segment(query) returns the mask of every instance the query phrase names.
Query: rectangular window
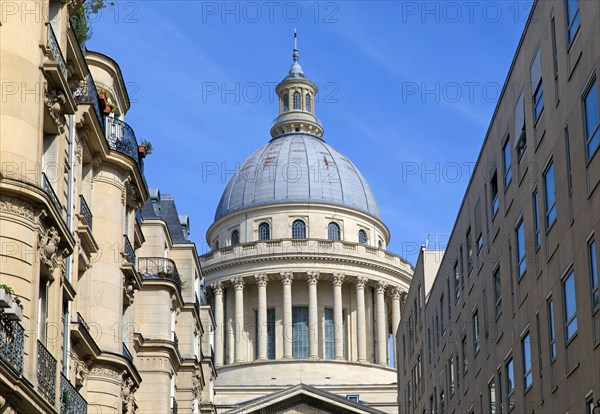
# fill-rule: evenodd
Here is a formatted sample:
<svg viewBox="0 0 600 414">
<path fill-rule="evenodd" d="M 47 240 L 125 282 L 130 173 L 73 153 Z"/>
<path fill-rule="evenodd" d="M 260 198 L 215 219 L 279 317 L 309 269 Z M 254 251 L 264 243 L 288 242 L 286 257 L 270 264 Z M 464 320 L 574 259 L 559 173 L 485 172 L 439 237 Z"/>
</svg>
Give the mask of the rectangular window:
<svg viewBox="0 0 600 414">
<path fill-rule="evenodd" d="M 572 270 L 563 282 L 564 308 L 565 325 L 566 341 L 569 341 L 577 332 L 578 328 L 577 324 L 576 305 L 576 296 L 574 274 Z"/>
<path fill-rule="evenodd" d="M 497 414 L 496 393 L 496 389 L 495 382 L 493 379 L 488 385 L 488 397 L 489 405 L 488 410 L 490 414 Z"/>
<path fill-rule="evenodd" d="M 497 371 L 498 377 L 497 385 L 498 393 L 497 404 L 497 408 L 498 414 L 502 414 L 503 409 L 503 405 L 502 403 L 503 399 L 502 374 L 502 369 L 499 367 Z"/>
<path fill-rule="evenodd" d="M 520 162 L 522 158 L 525 153 L 527 144 L 526 133 L 525 110 L 525 97 L 524 90 L 521 90 L 515 109 L 515 131 L 514 136 L 519 138 L 516 143 L 517 159 Z M 537 82 L 532 81 L 532 85 L 537 85 Z M 533 74 L 534 69 L 535 64 L 531 69 Z"/>
<path fill-rule="evenodd" d="M 514 386 L 515 386 L 514 375 L 514 366 L 513 359 L 511 358 L 506 364 L 506 378 L 507 406 L 507 410 L 510 411 L 514 407 L 515 403 Z"/>
<path fill-rule="evenodd" d="M 334 340 L 335 342 L 334 333 L 334 320 L 333 309 L 325 308 L 324 311 L 324 316 L 325 320 L 324 329 L 325 355 L 325 359 L 331 360 L 334 359 Z"/>
<path fill-rule="evenodd" d="M 266 329 L 267 339 L 267 358 L 274 360 L 275 358 L 275 310 L 276 309 L 272 308 L 267 310 L 267 324 Z M 258 358 L 258 339 L 260 335 L 263 335 L 263 328 L 259 326 L 258 321 L 258 311 L 255 311 L 256 328 L 255 333 L 256 342 L 255 351 L 255 358 Z"/>
<path fill-rule="evenodd" d="M 525 391 L 532 386 L 532 367 L 531 344 L 531 339 L 530 334 L 531 333 L 527 332 L 521 341 L 522 354 L 523 358 L 523 369 L 524 391 Z"/>
<path fill-rule="evenodd" d="M 476 310 L 473 314 L 473 331 L 474 349 L 474 353 L 475 355 L 479 352 L 480 348 L 480 335 L 479 328 L 478 311 Z"/>
<path fill-rule="evenodd" d="M 443 389 L 440 393 L 440 411 L 442 414 L 445 410 L 445 393 Z"/>
<path fill-rule="evenodd" d="M 505 191 L 511 181 L 512 177 L 511 151 L 510 144 L 510 135 L 506 141 L 503 148 L 503 155 L 504 187 Z"/>
<path fill-rule="evenodd" d="M 587 158 L 590 159 L 594 154 L 598 148 L 600 143 L 600 136 L 599 127 L 600 123 L 597 85 L 596 78 L 587 91 L 584 98 L 585 131 L 586 143 L 586 148 Z"/>
<path fill-rule="evenodd" d="M 298 359 L 304 359 L 308 358 L 309 348 L 309 341 L 308 334 L 309 330 L 308 323 L 308 307 L 292 307 L 292 350 L 293 358 Z"/>
<path fill-rule="evenodd" d="M 458 261 L 454 264 L 453 272 L 454 276 L 454 286 L 455 304 L 459 303 L 461 293 L 460 288 L 460 276 L 459 272 Z"/>
<path fill-rule="evenodd" d="M 459 358 L 458 351 L 456 357 L 455 363 L 456 361 L 456 388 L 459 389 L 460 387 L 460 369 Z"/>
<path fill-rule="evenodd" d="M 533 95 L 533 103 L 534 119 L 534 123 L 538 120 L 544 107 L 543 85 L 541 77 L 538 83 Z"/>
<path fill-rule="evenodd" d="M 452 305 L 451 299 L 450 280 L 448 277 L 447 282 L 447 299 L 448 297 L 447 304 L 448 314 L 449 318 L 449 322 L 450 322 L 451 316 L 451 310 L 452 312 L 451 303 Z"/>
<path fill-rule="evenodd" d="M 553 162 L 550 162 L 544 173 L 545 199 L 546 228 L 548 229 L 552 226 L 556 219 L 556 201 L 555 190 L 554 167 Z"/>
<path fill-rule="evenodd" d="M 592 309 L 600 308 L 600 296 L 598 276 L 597 260 L 596 251 L 596 244 L 595 240 L 591 240 L 588 244 L 589 263 L 591 284 L 592 300 Z"/>
<path fill-rule="evenodd" d="M 469 275 L 472 269 L 473 261 L 473 248 L 471 240 L 471 231 L 470 226 L 466 234 L 466 239 L 465 239 L 467 254 L 467 272 Z"/>
<path fill-rule="evenodd" d="M 550 359 L 553 360 L 556 356 L 556 339 L 555 332 L 554 311 L 554 307 L 553 300 L 551 297 L 547 299 L 548 324 L 549 343 Z"/>
<path fill-rule="evenodd" d="M 461 285 L 461 289 L 464 289 L 464 261 L 463 250 L 462 245 L 459 249 L 460 270 Z"/>
<path fill-rule="evenodd" d="M 462 356 L 462 367 L 463 377 L 468 371 L 468 358 L 467 339 L 465 335 L 462 340 L 461 346 Z"/>
<path fill-rule="evenodd" d="M 442 336 L 445 332 L 445 326 L 444 321 L 445 317 L 444 312 L 444 295 L 442 295 L 440 299 L 440 318 L 441 330 Z"/>
<path fill-rule="evenodd" d="M 559 99 L 558 94 L 558 60 L 557 53 L 556 34 L 556 30 L 554 14 L 552 14 L 551 23 L 551 36 L 552 44 L 553 62 L 553 66 L 555 93 L 555 100 L 557 104 Z"/>
<path fill-rule="evenodd" d="M 499 208 L 498 187 L 497 177 L 497 173 L 498 172 L 494 171 L 492 178 L 490 182 L 490 194 L 491 202 L 492 220 L 496 215 L 497 213 Z"/>
<path fill-rule="evenodd" d="M 515 248 L 516 256 L 516 260 L 517 266 L 516 266 L 519 271 L 519 279 L 521 279 L 525 273 L 526 269 L 526 249 L 525 240 L 524 225 L 522 217 L 516 227 L 516 250 Z"/>
<path fill-rule="evenodd" d="M 532 194 L 533 219 L 534 222 L 535 244 L 536 249 L 539 248 L 541 240 L 540 237 L 540 228 L 538 210 L 538 193 L 536 188 Z"/>
<path fill-rule="evenodd" d="M 495 318 L 497 319 L 502 311 L 502 294 L 501 287 L 500 268 L 498 267 L 495 271 L 493 276 L 494 294 L 494 300 Z"/>
<path fill-rule="evenodd" d="M 475 228 L 476 240 L 477 250 L 477 254 L 479 254 L 483 246 L 482 226 L 481 217 L 481 206 L 479 200 L 476 205 L 474 210 Z"/>
<path fill-rule="evenodd" d="M 448 361 L 448 369 L 449 387 L 450 395 L 454 394 L 455 390 L 455 385 L 454 360 L 454 356 L 451 354 Z"/>
<path fill-rule="evenodd" d="M 566 7 L 567 25 L 567 45 L 570 46 L 578 31 L 580 23 L 579 11 L 579 7 L 578 0 L 565 0 Z"/>
</svg>

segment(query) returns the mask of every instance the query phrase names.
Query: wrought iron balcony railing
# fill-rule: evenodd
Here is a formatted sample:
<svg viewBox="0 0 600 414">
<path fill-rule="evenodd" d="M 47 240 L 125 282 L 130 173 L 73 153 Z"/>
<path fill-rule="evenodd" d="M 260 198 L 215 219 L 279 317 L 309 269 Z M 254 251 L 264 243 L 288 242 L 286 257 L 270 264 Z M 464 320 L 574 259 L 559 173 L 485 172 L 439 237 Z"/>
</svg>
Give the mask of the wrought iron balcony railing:
<svg viewBox="0 0 600 414">
<path fill-rule="evenodd" d="M 63 211 L 63 207 L 59 200 L 57 195 L 55 191 L 46 174 L 42 172 L 42 188 L 48 195 L 49 196 L 51 201 L 59 212 L 61 215 Z"/>
<path fill-rule="evenodd" d="M 0 310 L 0 359 L 18 374 L 22 374 L 23 368 L 24 344 L 24 329 L 18 321 L 10 320 L 6 314 Z"/>
<path fill-rule="evenodd" d="M 75 100 L 77 104 L 90 104 L 92 105 L 97 116 L 99 121 L 104 131 L 105 124 L 103 120 L 104 117 L 100 109 L 99 98 L 96 85 L 90 72 L 79 88 L 75 91 L 74 96 Z"/>
<path fill-rule="evenodd" d="M 171 414 L 177 414 L 178 412 L 178 405 L 177 401 L 175 397 L 171 397 Z"/>
<path fill-rule="evenodd" d="M 88 412 L 87 407 L 88 403 L 66 377 L 61 372 L 60 383 L 60 414 L 87 414 Z"/>
<path fill-rule="evenodd" d="M 122 346 L 122 350 L 123 356 L 131 362 L 133 363 L 133 357 L 131 353 L 125 343 L 123 343 Z"/>
<path fill-rule="evenodd" d="M 92 224 L 93 216 L 89 207 L 85 199 L 81 194 L 80 197 L 80 212 L 86 221 L 86 222 L 90 229 L 92 229 Z"/>
<path fill-rule="evenodd" d="M 143 176 L 143 160 L 139 153 L 139 146 L 133 129 L 125 122 L 112 117 L 106 117 L 106 135 L 110 148 L 129 156 L 136 161 Z"/>
<path fill-rule="evenodd" d="M 68 77 L 68 69 L 57 39 L 51 24 L 47 22 L 48 32 L 48 47 L 51 51 L 54 58 L 57 63 L 60 70 L 66 80 Z"/>
<path fill-rule="evenodd" d="M 128 261 L 133 265 L 135 265 L 136 261 L 136 255 L 132 245 L 129 240 L 127 235 L 124 235 L 124 252 L 127 257 Z"/>
<path fill-rule="evenodd" d="M 180 287 L 181 282 L 175 262 L 168 258 L 156 257 L 141 257 L 138 261 L 138 270 L 142 275 L 144 279 L 151 280 L 163 279 L 172 281 Z"/>
<path fill-rule="evenodd" d="M 56 378 L 57 361 L 50 353 L 40 341 L 38 341 L 37 352 L 37 371 L 38 387 L 41 394 L 53 405 L 55 404 Z"/>
</svg>

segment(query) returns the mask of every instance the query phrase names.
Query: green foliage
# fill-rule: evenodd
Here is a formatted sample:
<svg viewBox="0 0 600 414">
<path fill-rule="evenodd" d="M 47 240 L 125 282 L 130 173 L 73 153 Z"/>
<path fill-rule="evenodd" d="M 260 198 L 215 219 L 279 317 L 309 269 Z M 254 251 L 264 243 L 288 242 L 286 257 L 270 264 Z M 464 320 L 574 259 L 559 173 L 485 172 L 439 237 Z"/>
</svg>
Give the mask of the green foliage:
<svg viewBox="0 0 600 414">
<path fill-rule="evenodd" d="M 148 155 L 152 153 L 153 149 L 153 147 L 150 141 L 146 140 L 143 140 L 140 145 L 146 148 L 146 151 Z"/>
<path fill-rule="evenodd" d="M 105 9 L 107 3 L 103 0 L 84 0 L 82 5 L 73 18 L 73 29 L 79 42 L 84 43 L 91 38 L 93 32 L 90 23 L 92 21 L 92 17 L 100 12 L 104 7 Z M 110 1 L 109 5 L 114 5 L 114 3 Z"/>
</svg>

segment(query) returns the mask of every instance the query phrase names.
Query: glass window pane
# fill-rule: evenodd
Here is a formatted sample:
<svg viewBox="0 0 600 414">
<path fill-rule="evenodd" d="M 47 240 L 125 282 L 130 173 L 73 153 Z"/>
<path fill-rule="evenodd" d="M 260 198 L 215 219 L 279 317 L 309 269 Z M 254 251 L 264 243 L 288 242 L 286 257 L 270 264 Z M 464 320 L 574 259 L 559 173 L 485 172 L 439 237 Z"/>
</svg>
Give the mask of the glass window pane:
<svg viewBox="0 0 600 414">
<path fill-rule="evenodd" d="M 292 307 L 292 354 L 294 359 L 303 359 L 308 358 L 308 307 Z"/>
<path fill-rule="evenodd" d="M 330 222 L 328 226 L 328 239 L 334 241 L 339 241 L 340 239 L 340 228 L 338 224 L 333 222 Z"/>
<path fill-rule="evenodd" d="M 325 351 L 325 359 L 334 359 L 334 322 L 333 309 L 326 308 L 324 311 L 325 323 L 324 329 Z"/>
<path fill-rule="evenodd" d="M 595 79 L 584 99 L 585 115 L 585 130 L 587 145 L 587 154 L 588 158 L 592 156 L 600 144 L 600 133 L 598 129 L 599 119 L 600 115 L 599 114 L 598 100 L 597 83 Z"/>
<path fill-rule="evenodd" d="M 569 276 L 565 279 L 563 283 L 564 295 L 564 302 L 565 316 L 566 326 L 567 340 L 569 340 L 577 331 L 576 304 L 576 297 L 574 276 L 574 272 L 571 272 Z"/>
</svg>

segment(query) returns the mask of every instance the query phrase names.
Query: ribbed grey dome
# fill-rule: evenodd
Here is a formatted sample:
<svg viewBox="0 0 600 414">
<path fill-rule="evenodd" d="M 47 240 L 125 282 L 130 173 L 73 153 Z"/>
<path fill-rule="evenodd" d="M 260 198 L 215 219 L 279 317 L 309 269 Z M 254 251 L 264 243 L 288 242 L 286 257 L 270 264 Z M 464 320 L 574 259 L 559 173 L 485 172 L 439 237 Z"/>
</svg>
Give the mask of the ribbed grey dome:
<svg viewBox="0 0 600 414">
<path fill-rule="evenodd" d="M 276 138 L 252 154 L 242 165 L 226 186 L 215 214 L 215 221 L 231 212 L 255 206 L 286 202 L 320 203 L 344 206 L 364 212 L 379 219 L 379 211 L 374 195 L 367 181 L 349 159 L 317 137 L 300 133 L 295 133 Z"/>
</svg>

